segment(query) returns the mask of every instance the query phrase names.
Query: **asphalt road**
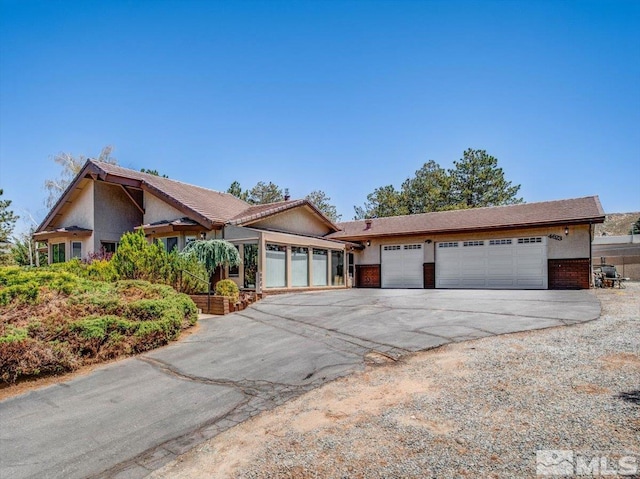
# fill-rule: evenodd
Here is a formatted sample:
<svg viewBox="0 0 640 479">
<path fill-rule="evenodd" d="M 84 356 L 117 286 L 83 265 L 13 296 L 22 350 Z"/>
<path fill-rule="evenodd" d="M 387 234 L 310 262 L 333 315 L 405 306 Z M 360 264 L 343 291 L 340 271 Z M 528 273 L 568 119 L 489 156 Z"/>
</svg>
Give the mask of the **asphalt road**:
<svg viewBox="0 0 640 479">
<path fill-rule="evenodd" d="M 98 368 L 93 373 L 0 402 L 0 478 L 141 478 L 192 447 L 234 425 L 331 380 L 363 368 L 365 355 L 372 351 L 397 356 L 447 343 L 512 332 L 573 324 L 598 318 L 601 305 L 589 291 L 382 290 L 356 290 L 272 296 L 237 314 L 202 319 L 200 330 L 182 341 L 155 351 Z"/>
</svg>

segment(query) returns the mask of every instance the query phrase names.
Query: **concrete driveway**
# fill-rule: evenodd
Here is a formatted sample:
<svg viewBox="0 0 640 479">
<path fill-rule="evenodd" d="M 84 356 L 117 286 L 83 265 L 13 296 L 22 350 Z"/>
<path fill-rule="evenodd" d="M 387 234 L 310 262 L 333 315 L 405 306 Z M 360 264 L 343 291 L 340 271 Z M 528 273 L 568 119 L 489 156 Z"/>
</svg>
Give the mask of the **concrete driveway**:
<svg viewBox="0 0 640 479">
<path fill-rule="evenodd" d="M 267 298 L 242 312 L 202 320 L 199 331 L 180 342 L 146 354 L 101 367 L 91 374 L 0 402 L 0 477 L 25 478 L 142 477 L 199 443 L 232 426 L 333 379 L 364 368 L 365 355 L 373 351 L 396 357 L 404 354 L 445 344 L 498 334 L 572 324 L 596 319 L 600 313 L 599 301 L 587 291 L 392 290 L 345 290 L 328 292 L 283 295 Z"/>
</svg>

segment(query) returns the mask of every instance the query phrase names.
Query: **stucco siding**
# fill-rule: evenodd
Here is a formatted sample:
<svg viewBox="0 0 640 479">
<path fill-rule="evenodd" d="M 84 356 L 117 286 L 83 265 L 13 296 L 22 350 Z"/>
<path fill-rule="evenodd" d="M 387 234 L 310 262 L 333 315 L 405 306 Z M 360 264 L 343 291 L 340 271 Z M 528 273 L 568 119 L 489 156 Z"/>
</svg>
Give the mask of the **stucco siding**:
<svg viewBox="0 0 640 479">
<path fill-rule="evenodd" d="M 253 240 L 257 241 L 260 235 L 260 233 L 256 231 L 249 228 L 234 226 L 230 225 L 226 225 L 224 229 L 224 238 L 229 241 L 238 240 Z"/>
<path fill-rule="evenodd" d="M 548 259 L 565 259 L 586 258 L 590 258 L 590 250 L 589 245 L 591 241 L 590 230 L 589 225 L 579 225 L 577 226 L 569 226 L 569 235 L 564 235 L 564 227 L 558 227 L 547 230 L 547 235 L 552 234 L 561 240 L 550 238 L 548 241 Z"/>
<path fill-rule="evenodd" d="M 145 211 L 144 218 L 144 223 L 148 224 L 166 220 L 171 221 L 185 217 L 185 214 L 157 197 L 146 191 L 144 193 L 144 207 Z"/>
<path fill-rule="evenodd" d="M 133 203 L 131 199 L 127 196 L 120 186 L 113 185 L 101 182 L 95 182 L 94 190 L 95 204 L 94 237 L 93 246 L 95 252 L 100 250 L 102 241 L 117 242 L 124 232 L 132 231 L 138 226 L 142 225 L 142 213 Z"/>
<path fill-rule="evenodd" d="M 286 211 L 267 218 L 264 220 L 250 224 L 252 227 L 261 228 L 299 234 L 322 236 L 330 232 L 326 224 L 319 220 L 317 216 L 305 206 Z"/>
<path fill-rule="evenodd" d="M 76 190 L 78 192 L 71 205 L 69 205 L 55 224 L 55 227 L 65 227 L 76 226 L 88 229 L 94 229 L 94 182 L 89 180 L 83 180 Z"/>
</svg>

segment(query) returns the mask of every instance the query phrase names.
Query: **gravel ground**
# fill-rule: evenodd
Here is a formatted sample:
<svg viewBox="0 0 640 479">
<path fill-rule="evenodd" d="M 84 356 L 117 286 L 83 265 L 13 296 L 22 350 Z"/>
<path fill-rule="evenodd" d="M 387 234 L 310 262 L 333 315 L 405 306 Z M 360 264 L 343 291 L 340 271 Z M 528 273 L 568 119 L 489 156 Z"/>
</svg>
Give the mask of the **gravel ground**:
<svg viewBox="0 0 640 479">
<path fill-rule="evenodd" d="M 221 434 L 151 475 L 155 478 L 211 478 L 226 477 L 249 478 L 443 478 L 464 477 L 507 478 L 536 477 L 536 451 L 554 449 L 571 450 L 589 463 L 594 457 L 606 457 L 606 471 L 596 462 L 591 472 L 633 472 L 633 461 L 637 461 L 640 474 L 640 283 L 631 283 L 625 290 L 596 290 L 604 311 L 600 319 L 580 325 L 480 339 L 411 355 L 396 363 L 372 364 L 364 372 L 335 381 Z M 626 469 L 617 462 L 622 455 L 627 457 Z"/>
</svg>

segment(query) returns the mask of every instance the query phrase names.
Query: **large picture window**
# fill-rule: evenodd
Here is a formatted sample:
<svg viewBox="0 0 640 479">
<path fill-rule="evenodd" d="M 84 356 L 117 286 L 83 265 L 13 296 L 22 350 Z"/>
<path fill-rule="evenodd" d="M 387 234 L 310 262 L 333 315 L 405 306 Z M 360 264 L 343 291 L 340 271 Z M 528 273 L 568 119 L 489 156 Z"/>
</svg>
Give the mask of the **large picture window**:
<svg viewBox="0 0 640 479">
<path fill-rule="evenodd" d="M 286 287 L 286 247 L 281 245 L 271 244 L 266 244 L 266 287 L 271 288 Z"/>
<path fill-rule="evenodd" d="M 332 250 L 331 253 L 331 272 L 332 270 L 331 278 L 333 286 L 340 285 L 344 285 L 344 252 Z"/>
<path fill-rule="evenodd" d="M 291 275 L 292 273 L 291 283 L 293 287 L 305 287 L 309 285 L 308 278 L 308 248 L 302 247 L 291 247 Z"/>
<path fill-rule="evenodd" d="M 312 260 L 313 267 L 312 269 L 313 273 L 313 286 L 327 286 L 328 284 L 327 273 L 328 275 L 328 251 L 321 249 L 317 249 L 313 248 L 313 262 Z"/>
<path fill-rule="evenodd" d="M 51 245 L 52 263 L 60 263 L 65 262 L 65 243 L 57 243 Z"/>
</svg>

